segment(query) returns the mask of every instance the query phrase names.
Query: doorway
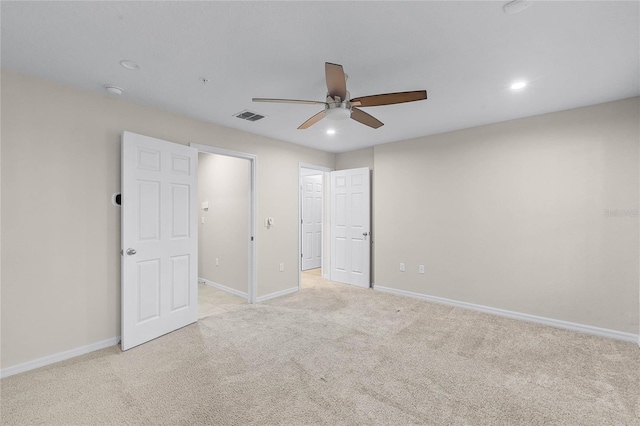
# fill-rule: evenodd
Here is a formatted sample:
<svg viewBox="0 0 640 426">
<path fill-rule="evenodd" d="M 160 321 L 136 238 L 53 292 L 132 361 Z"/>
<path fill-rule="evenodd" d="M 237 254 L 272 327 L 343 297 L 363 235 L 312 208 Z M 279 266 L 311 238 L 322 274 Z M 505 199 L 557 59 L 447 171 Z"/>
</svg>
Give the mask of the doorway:
<svg viewBox="0 0 640 426">
<path fill-rule="evenodd" d="M 205 152 L 198 152 L 198 198 L 197 202 L 198 216 L 198 319 L 232 309 L 238 305 L 247 303 L 248 295 L 248 254 L 250 203 L 250 165 L 247 159 Z"/>
<path fill-rule="evenodd" d="M 314 275 L 322 277 L 323 271 L 327 269 L 326 262 L 327 257 L 325 251 L 326 246 L 325 242 L 327 237 L 325 219 L 327 215 L 326 176 L 332 169 L 321 166 L 299 163 L 299 170 L 299 275 L 298 288 L 302 288 L 303 277 Z"/>
<path fill-rule="evenodd" d="M 199 307 L 198 318 L 232 309 L 236 304 L 255 303 L 256 288 L 255 267 L 255 169 L 256 157 L 252 155 L 204 145 L 191 144 L 198 152 L 198 267 Z"/>
</svg>

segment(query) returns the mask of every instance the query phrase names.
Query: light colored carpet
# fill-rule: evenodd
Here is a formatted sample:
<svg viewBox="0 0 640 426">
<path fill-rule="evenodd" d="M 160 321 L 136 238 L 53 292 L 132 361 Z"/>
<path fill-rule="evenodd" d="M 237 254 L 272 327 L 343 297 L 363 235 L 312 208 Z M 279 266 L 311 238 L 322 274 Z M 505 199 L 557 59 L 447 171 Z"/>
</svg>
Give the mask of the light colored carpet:
<svg viewBox="0 0 640 426">
<path fill-rule="evenodd" d="M 246 299 L 223 291 L 209 285 L 202 283 L 198 283 L 198 320 L 202 319 L 211 315 L 223 313 L 231 309 L 236 305 L 247 303 Z"/>
<path fill-rule="evenodd" d="M 237 305 L 163 337 L 123 353 L 117 346 L 2 380 L 2 425 L 67 424 L 265 425 L 269 424 L 388 425 L 640 425 L 640 349 L 634 344 L 610 340 L 324 281 L 317 276 L 308 278 L 301 292 L 257 305 Z"/>
</svg>

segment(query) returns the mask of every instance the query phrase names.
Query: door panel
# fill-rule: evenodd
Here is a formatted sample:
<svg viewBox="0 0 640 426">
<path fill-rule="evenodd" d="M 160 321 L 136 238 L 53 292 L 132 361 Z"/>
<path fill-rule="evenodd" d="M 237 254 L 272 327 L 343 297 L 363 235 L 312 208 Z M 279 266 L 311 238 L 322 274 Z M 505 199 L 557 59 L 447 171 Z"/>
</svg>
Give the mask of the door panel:
<svg viewBox="0 0 640 426">
<path fill-rule="evenodd" d="M 197 229 L 196 210 L 192 205 L 196 199 L 197 171 L 197 151 L 192 148 L 124 131 L 122 142 L 122 279 L 121 283 L 122 311 L 122 349 L 126 350 L 196 321 L 197 317 Z"/>
<path fill-rule="evenodd" d="M 172 291 L 171 310 L 172 312 L 189 306 L 190 299 L 189 288 L 189 271 L 190 255 L 182 255 L 180 256 L 175 256 L 171 258 L 172 274 Z"/>
<path fill-rule="evenodd" d="M 331 280 L 365 287 L 370 287 L 370 193 L 369 168 L 354 169 L 331 172 Z"/>
<path fill-rule="evenodd" d="M 160 186 L 159 182 L 152 182 L 138 181 L 139 198 L 138 219 L 138 241 L 149 240 L 159 240 L 160 236 Z"/>
<path fill-rule="evenodd" d="M 146 261 L 138 262 L 137 269 L 137 289 L 138 307 L 137 324 L 159 317 L 160 313 L 160 259 L 152 259 Z"/>
<path fill-rule="evenodd" d="M 171 236 L 173 239 L 180 238 L 189 238 L 190 218 L 190 209 L 191 203 L 189 190 L 191 188 L 187 185 L 180 185 L 172 184 L 172 197 L 171 201 L 172 205 L 172 229 Z"/>
</svg>

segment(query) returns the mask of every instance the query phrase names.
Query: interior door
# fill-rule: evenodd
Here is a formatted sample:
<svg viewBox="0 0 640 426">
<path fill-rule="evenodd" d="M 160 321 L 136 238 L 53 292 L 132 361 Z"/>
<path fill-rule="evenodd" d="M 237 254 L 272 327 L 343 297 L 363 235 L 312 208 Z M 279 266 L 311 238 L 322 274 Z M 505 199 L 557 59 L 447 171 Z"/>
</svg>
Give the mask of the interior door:
<svg viewBox="0 0 640 426">
<path fill-rule="evenodd" d="M 368 168 L 353 169 L 331 172 L 331 276 L 330 280 L 370 288 L 370 184 Z"/>
<path fill-rule="evenodd" d="M 302 176 L 303 205 L 302 208 L 303 233 L 302 238 L 303 243 L 302 258 L 302 270 L 307 270 L 321 267 L 322 257 L 322 230 L 323 188 L 322 175 Z"/>
<path fill-rule="evenodd" d="M 122 139 L 122 222 L 121 337 L 121 349 L 126 350 L 197 321 L 197 224 L 195 204 L 197 195 L 197 149 L 124 131 Z"/>
</svg>

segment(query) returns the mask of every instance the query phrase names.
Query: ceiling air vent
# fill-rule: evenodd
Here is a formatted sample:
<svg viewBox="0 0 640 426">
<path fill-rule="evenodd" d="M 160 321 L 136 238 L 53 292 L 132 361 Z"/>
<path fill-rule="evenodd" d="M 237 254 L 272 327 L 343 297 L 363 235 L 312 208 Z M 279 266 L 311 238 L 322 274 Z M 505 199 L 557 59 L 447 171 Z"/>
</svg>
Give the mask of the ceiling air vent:
<svg viewBox="0 0 640 426">
<path fill-rule="evenodd" d="M 245 120 L 254 122 L 262 119 L 266 117 L 265 115 L 260 114 L 247 110 L 245 110 L 241 112 L 233 115 L 236 117 Z"/>
</svg>

